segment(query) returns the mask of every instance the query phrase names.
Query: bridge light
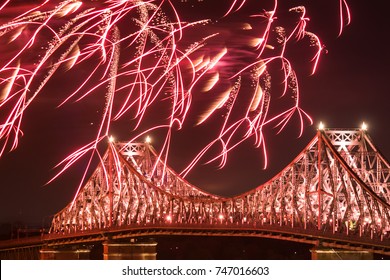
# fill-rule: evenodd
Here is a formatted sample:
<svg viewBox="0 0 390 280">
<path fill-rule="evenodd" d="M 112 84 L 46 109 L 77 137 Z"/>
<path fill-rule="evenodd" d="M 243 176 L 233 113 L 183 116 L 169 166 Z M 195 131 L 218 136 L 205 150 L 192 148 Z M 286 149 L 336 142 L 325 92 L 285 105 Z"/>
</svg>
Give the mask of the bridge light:
<svg viewBox="0 0 390 280">
<path fill-rule="evenodd" d="M 225 219 L 224 218 L 224 215 L 223 214 L 219 214 L 218 218 L 221 220 Z"/>
<path fill-rule="evenodd" d="M 172 221 L 172 216 L 171 215 L 167 215 L 166 218 L 167 221 L 170 222 Z"/>
<path fill-rule="evenodd" d="M 363 121 L 361 128 L 363 131 L 366 131 L 368 128 L 367 124 L 364 122 Z"/>
<path fill-rule="evenodd" d="M 323 123 L 321 121 L 318 127 L 319 130 L 324 130 L 325 127 Z"/>
<path fill-rule="evenodd" d="M 113 143 L 115 139 L 114 138 L 113 136 L 110 136 L 108 139 L 109 142 L 112 143 Z"/>
<path fill-rule="evenodd" d="M 149 136 L 147 136 L 145 140 L 145 143 L 150 144 L 151 142 L 151 137 Z"/>
</svg>

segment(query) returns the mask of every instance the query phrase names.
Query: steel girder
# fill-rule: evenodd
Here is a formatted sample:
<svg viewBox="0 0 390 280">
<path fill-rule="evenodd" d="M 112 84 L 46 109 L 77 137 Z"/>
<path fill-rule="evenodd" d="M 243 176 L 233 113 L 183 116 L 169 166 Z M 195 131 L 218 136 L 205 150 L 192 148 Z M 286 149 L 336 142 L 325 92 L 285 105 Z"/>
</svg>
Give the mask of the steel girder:
<svg viewBox="0 0 390 280">
<path fill-rule="evenodd" d="M 211 228 L 219 226 L 229 229 L 268 228 L 272 227 L 287 233 L 305 232 L 322 237 L 336 236 L 344 241 L 360 239 L 369 239 L 390 244 L 389 164 L 374 146 L 364 130 L 320 130 L 311 142 L 290 164 L 271 180 L 251 191 L 235 197 L 227 198 L 207 193 L 193 186 L 181 178 L 162 161 L 150 145 L 146 143 L 111 143 L 101 162 L 74 201 L 54 216 L 51 229 L 51 234 L 67 235 L 99 230 L 116 230 L 142 227 L 149 228 L 153 226 L 164 227 L 181 226 Z"/>
</svg>

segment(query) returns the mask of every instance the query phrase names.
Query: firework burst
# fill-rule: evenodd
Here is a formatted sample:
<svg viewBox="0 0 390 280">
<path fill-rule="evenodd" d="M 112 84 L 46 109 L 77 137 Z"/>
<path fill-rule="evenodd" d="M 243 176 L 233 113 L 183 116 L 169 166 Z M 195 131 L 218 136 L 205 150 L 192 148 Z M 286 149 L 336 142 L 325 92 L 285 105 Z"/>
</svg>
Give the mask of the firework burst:
<svg viewBox="0 0 390 280">
<path fill-rule="evenodd" d="M 59 175 L 80 158 L 90 155 L 89 163 L 95 155 L 99 155 L 98 144 L 108 139 L 114 121 L 132 120 L 134 132 L 133 142 L 153 130 L 165 130 L 165 140 L 160 152 L 161 157 L 166 163 L 173 132 L 183 127 L 188 120 L 188 113 L 193 104 L 194 95 L 207 94 L 208 98 L 195 123 L 201 126 L 216 115 L 222 120 L 216 136 L 194 159 L 182 173 L 183 177 L 215 146 L 219 146 L 219 153 L 206 161 L 219 161 L 220 168 L 225 165 L 229 151 L 248 139 L 255 139 L 256 147 L 261 147 L 266 159 L 266 149 L 264 131 L 265 126 L 275 126 L 282 130 L 294 116 L 298 116 L 301 134 L 306 121 L 311 122 L 311 118 L 301 109 L 297 74 L 286 53 L 289 47 L 299 41 L 307 42 L 308 48 L 313 50 L 311 72 L 315 72 L 324 46 L 316 35 L 306 30 L 308 20 L 304 6 L 293 7 L 289 10 L 295 19 L 294 25 L 283 26 L 277 17 L 278 1 L 274 1 L 269 9 L 259 6 L 239 22 L 229 20 L 238 14 L 243 14 L 250 1 L 240 0 L 230 1 L 218 19 L 199 19 L 191 21 L 182 18 L 178 1 L 171 0 L 83 1 L 68 0 L 60 2 L 47 0 L 35 5 L 15 6 L 12 0 L 0 5 L 0 13 L 4 14 L 0 27 L 0 50 L 4 54 L 0 66 L 0 154 L 16 148 L 22 132 L 23 115 L 54 77 L 82 69 L 82 81 L 59 102 L 60 107 L 70 102 L 81 101 L 104 90 L 104 99 L 100 108 L 101 120 L 92 141 L 67 157 L 61 164 Z M 276 65 L 281 69 L 277 75 L 284 85 L 281 92 L 274 93 L 271 89 L 272 65 Z M 350 16 L 345 0 L 340 0 L 340 33 L 345 24 L 349 24 Z M 152 108 L 160 107 L 163 115 L 156 118 L 152 125 L 144 127 L 145 119 Z M 288 101 L 282 107 L 272 98 L 275 94 Z"/>
</svg>

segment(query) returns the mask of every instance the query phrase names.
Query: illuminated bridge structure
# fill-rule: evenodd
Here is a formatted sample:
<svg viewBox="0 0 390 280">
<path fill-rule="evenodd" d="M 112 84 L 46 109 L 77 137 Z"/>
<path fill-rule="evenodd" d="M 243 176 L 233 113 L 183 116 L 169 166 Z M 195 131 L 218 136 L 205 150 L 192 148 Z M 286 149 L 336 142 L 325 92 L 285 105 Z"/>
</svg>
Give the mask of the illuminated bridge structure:
<svg viewBox="0 0 390 280">
<path fill-rule="evenodd" d="M 320 129 L 303 151 L 286 167 L 272 179 L 256 188 L 243 194 L 233 197 L 223 197 L 208 193 L 188 183 L 164 163 L 149 143 L 110 143 L 97 168 L 72 202 L 53 217 L 50 233 L 40 236 L 40 243 L 48 248 L 101 241 L 114 243 L 122 240 L 146 236 L 177 235 L 255 236 L 294 241 L 343 250 L 357 250 L 390 255 L 390 165 L 374 145 L 365 129 Z"/>
</svg>

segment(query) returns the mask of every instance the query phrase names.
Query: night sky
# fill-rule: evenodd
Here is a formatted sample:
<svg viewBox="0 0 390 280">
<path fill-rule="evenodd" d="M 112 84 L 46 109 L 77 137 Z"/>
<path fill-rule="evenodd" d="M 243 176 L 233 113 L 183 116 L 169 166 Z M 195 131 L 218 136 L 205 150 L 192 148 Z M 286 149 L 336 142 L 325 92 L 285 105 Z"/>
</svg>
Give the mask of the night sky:
<svg viewBox="0 0 390 280">
<path fill-rule="evenodd" d="M 387 20 L 387 11 L 381 1 L 349 1 L 352 17 L 352 24 L 346 27 L 342 35 L 338 38 L 338 0 L 325 0 L 297 1 L 307 7 L 310 20 L 307 29 L 319 35 L 328 52 L 322 56 L 318 70 L 315 75 L 310 75 L 309 67 L 298 67 L 301 96 L 301 107 L 314 119 L 314 124 L 310 127 L 307 122 L 303 135 L 299 139 L 299 126 L 296 119 L 281 133 L 276 135 L 277 130 L 268 129 L 266 136 L 269 160 L 268 169 L 262 170 L 263 159 L 261 151 L 253 148 L 253 142 L 249 141 L 232 152 L 229 156 L 227 166 L 222 170 L 218 170 L 216 165 L 198 166 L 186 179 L 193 184 L 209 192 L 224 195 L 236 195 L 254 188 L 270 179 L 297 156 L 315 134 L 317 126 L 321 120 L 328 128 L 350 128 L 359 127 L 363 121 L 367 123 L 369 132 L 377 146 L 386 157 L 390 158 L 390 133 L 387 125 L 390 117 L 389 105 L 388 72 L 389 59 L 387 39 L 389 24 Z M 60 92 L 66 91 L 68 84 L 64 82 L 58 90 L 58 85 L 54 80 L 48 87 L 42 98 L 26 112 L 23 127 L 24 134 L 17 149 L 4 155 L 0 160 L 0 224 L 19 221 L 32 225 L 48 224 L 51 216 L 64 207 L 72 198 L 76 190 L 83 171 L 83 162 L 78 163 L 69 171 L 49 185 L 45 185 L 57 172 L 52 168 L 68 154 L 81 145 L 89 140 L 90 127 L 84 125 L 97 116 L 86 116 L 84 112 L 93 112 L 95 104 L 91 101 L 73 104 L 57 109 L 58 101 L 50 92 L 55 88 Z M 193 155 L 193 148 L 197 146 L 195 139 L 206 132 L 201 129 L 188 127 L 174 137 L 172 153 L 170 159 L 172 168 L 181 170 Z M 219 9 L 208 2 L 198 4 L 194 1 L 188 0 L 188 3 L 178 3 L 177 6 L 183 9 L 185 15 L 196 17 L 200 12 L 202 17 L 206 16 Z M 152 134 L 153 144 L 158 148 L 162 140 Z M 284 1 L 290 5 L 293 1 Z M 124 138 L 123 131 L 119 138 Z"/>
</svg>

